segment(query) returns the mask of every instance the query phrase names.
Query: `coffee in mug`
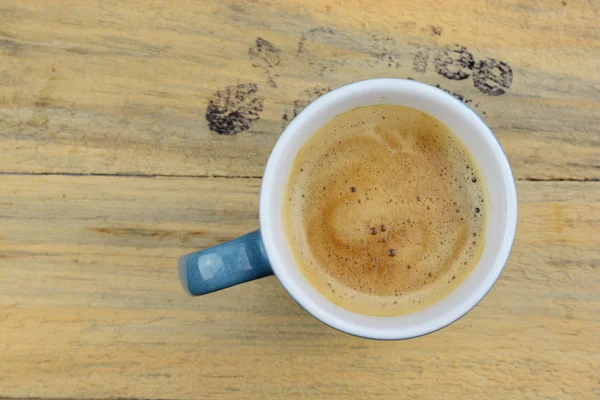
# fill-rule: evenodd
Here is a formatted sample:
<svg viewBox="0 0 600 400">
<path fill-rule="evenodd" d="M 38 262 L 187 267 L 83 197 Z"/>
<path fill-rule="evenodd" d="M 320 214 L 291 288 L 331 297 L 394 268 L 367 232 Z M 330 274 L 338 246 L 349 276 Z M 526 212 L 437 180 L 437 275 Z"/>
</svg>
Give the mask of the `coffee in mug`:
<svg viewBox="0 0 600 400">
<path fill-rule="evenodd" d="M 486 212 L 485 190 L 478 167 L 465 145 L 449 128 L 433 117 L 410 107 L 391 105 L 375 105 L 356 108 L 338 115 L 326 124 L 303 145 L 296 157 L 287 184 L 283 213 L 285 234 L 297 264 L 308 281 L 324 296 L 339 306 L 358 313 L 374 316 L 398 316 L 423 309 L 442 299 L 462 283 L 477 264 L 485 244 Z"/>
</svg>

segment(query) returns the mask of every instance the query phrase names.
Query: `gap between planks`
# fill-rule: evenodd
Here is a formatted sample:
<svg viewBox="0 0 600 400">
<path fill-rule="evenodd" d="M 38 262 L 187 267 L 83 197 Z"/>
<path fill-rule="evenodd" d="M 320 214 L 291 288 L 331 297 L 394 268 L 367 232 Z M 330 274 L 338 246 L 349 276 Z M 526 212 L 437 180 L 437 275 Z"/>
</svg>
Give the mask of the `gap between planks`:
<svg viewBox="0 0 600 400">
<path fill-rule="evenodd" d="M 117 397 L 95 398 L 84 398 L 78 397 L 74 398 L 66 397 L 0 397 L 0 400 L 176 400 L 178 399 L 166 398 L 154 398 L 132 397 Z"/>
<path fill-rule="evenodd" d="M 254 175 L 196 175 L 174 174 L 142 174 L 116 173 L 110 174 L 106 173 L 78 173 L 56 172 L 35 172 L 31 173 L 21 172 L 0 172 L 0 176 L 62 176 L 85 177 L 91 176 L 98 177 L 121 177 L 144 178 L 186 178 L 209 179 L 219 178 L 228 179 L 262 179 L 262 176 Z M 514 180 L 517 182 L 600 182 L 600 178 L 523 178 Z M 1 398 L 0 400 L 5 400 Z"/>
</svg>

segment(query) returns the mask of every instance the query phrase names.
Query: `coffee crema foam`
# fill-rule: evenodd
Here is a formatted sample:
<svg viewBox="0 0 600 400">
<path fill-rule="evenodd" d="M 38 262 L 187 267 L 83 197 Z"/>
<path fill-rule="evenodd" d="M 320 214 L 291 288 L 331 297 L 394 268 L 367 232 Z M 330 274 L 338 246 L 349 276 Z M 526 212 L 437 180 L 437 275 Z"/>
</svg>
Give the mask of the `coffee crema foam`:
<svg viewBox="0 0 600 400">
<path fill-rule="evenodd" d="M 357 108 L 337 116 L 323 127 L 301 148 L 294 162 L 287 186 L 283 213 L 286 236 L 298 265 L 311 284 L 328 299 L 349 310 L 363 314 L 379 316 L 397 316 L 422 309 L 444 298 L 464 280 L 477 264 L 483 249 L 485 239 L 486 209 L 485 193 L 477 166 L 463 143 L 440 121 L 415 109 L 401 106 L 378 105 Z"/>
</svg>

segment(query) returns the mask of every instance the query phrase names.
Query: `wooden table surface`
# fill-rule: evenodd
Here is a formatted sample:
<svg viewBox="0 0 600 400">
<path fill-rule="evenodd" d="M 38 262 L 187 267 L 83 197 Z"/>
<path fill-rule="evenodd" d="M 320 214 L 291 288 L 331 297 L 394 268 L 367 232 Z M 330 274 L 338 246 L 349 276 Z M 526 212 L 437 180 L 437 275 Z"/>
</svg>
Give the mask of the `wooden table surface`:
<svg viewBox="0 0 600 400">
<path fill-rule="evenodd" d="M 421 0 L 400 2 L 356 0 L 154 1 L 14 1 L 0 1 L 0 399 L 281 399 L 286 398 L 377 399 L 600 399 L 600 0 Z M 313 98 L 345 83 L 371 77 L 407 77 L 449 90 L 479 113 L 499 138 L 513 167 L 519 196 L 519 225 L 513 252 L 504 273 L 486 299 L 462 320 L 432 335 L 402 342 L 376 342 L 348 336 L 322 325 L 293 302 L 273 276 L 199 298 L 188 298 L 180 287 L 175 268 L 178 255 L 226 241 L 256 228 L 259 190 L 264 164 L 283 127 Z"/>
</svg>

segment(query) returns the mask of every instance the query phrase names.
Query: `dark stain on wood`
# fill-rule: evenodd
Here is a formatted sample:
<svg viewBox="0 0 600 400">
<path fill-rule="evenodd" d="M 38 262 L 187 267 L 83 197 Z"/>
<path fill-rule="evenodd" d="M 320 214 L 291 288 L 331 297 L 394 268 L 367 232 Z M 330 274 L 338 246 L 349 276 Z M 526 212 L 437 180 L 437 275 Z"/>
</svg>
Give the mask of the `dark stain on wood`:
<svg viewBox="0 0 600 400">
<path fill-rule="evenodd" d="M 443 28 L 438 26 L 432 26 L 434 25 L 430 26 L 431 31 L 432 35 L 437 36 L 441 36 L 443 31 Z"/>
<path fill-rule="evenodd" d="M 441 50 L 437 52 L 434 62 L 435 69 L 438 74 L 448 79 L 455 80 L 463 80 L 468 78 L 472 73 L 475 63 L 473 55 L 464 47 L 460 46 L 457 46 L 453 49 Z"/>
<path fill-rule="evenodd" d="M 249 48 L 248 54 L 250 59 L 254 61 L 253 67 L 260 68 L 267 79 L 267 83 L 272 87 L 276 89 L 277 85 L 274 78 L 278 74 L 273 74 L 272 69 L 276 67 L 280 64 L 281 60 L 280 54 L 281 50 L 272 43 L 260 37 L 255 40 L 254 45 Z"/>
<path fill-rule="evenodd" d="M 307 39 L 310 38 L 320 36 L 329 37 L 333 37 L 334 33 L 333 29 L 326 27 L 318 27 L 310 30 L 302 34 L 298 43 L 297 51 L 297 55 L 304 53 Z"/>
<path fill-rule="evenodd" d="M 395 67 L 396 69 L 400 68 L 401 64 L 400 63 L 401 55 L 395 50 L 396 46 L 395 40 L 391 37 L 380 37 L 376 35 L 371 35 L 371 41 L 372 51 L 370 55 L 375 58 L 375 63 L 385 63 L 389 67 Z"/>
<path fill-rule="evenodd" d="M 297 98 L 293 103 L 293 110 L 292 108 L 293 117 L 295 117 L 307 106 L 312 102 L 321 96 L 331 91 L 331 87 L 316 87 L 300 92 Z"/>
<path fill-rule="evenodd" d="M 427 69 L 428 65 L 429 55 L 429 51 L 418 51 L 415 55 L 413 59 L 413 70 L 416 72 L 421 73 L 425 73 Z"/>
<path fill-rule="evenodd" d="M 291 109 L 286 108 L 282 116 L 283 124 L 284 128 L 287 124 L 287 123 L 297 116 L 303 109 L 315 100 L 321 96 L 331 91 L 331 87 L 324 87 L 318 86 L 313 88 L 309 89 L 303 91 L 298 94 L 296 100 L 294 100 L 292 104 Z"/>
<path fill-rule="evenodd" d="M 466 104 L 470 104 L 473 103 L 475 107 L 479 107 L 479 103 L 475 103 L 470 99 L 465 98 L 464 96 L 458 93 L 454 92 L 442 87 L 438 84 L 434 85 L 436 87 L 455 97 L 459 100 Z"/>
<path fill-rule="evenodd" d="M 509 89 L 513 80 L 513 70 L 507 62 L 498 60 L 493 58 L 486 58 L 476 62 L 472 53 L 462 46 L 457 45 L 452 49 L 438 50 L 434 62 L 435 69 L 438 74 L 448 79 L 455 80 L 464 80 L 472 76 L 474 87 L 483 93 L 492 96 L 497 96 L 505 94 L 507 89 Z M 413 62 L 413 68 L 417 71 L 424 70 L 421 67 L 422 62 L 418 60 L 418 53 Z"/>
<path fill-rule="evenodd" d="M 264 99 L 257 95 L 258 91 L 257 85 L 253 83 L 245 83 L 232 86 L 230 86 L 216 92 L 211 98 L 207 107 L 205 117 L 208 123 L 210 130 L 221 135 L 232 135 L 250 129 L 253 123 L 259 119 L 259 114 L 263 109 L 263 105 Z"/>
<path fill-rule="evenodd" d="M 496 96 L 503 95 L 506 91 L 511 86 L 513 78 L 513 71 L 508 63 L 491 58 L 487 58 L 480 61 L 475 65 L 473 77 L 474 86 L 482 92 L 491 96 Z"/>
<path fill-rule="evenodd" d="M 329 57 L 325 56 L 318 46 L 325 45 L 333 49 L 337 52 L 343 51 L 336 44 L 335 37 L 337 34 L 332 28 L 326 27 L 317 27 L 307 31 L 300 36 L 297 48 L 296 56 L 301 59 L 309 66 L 313 68 L 318 75 L 322 76 L 328 73 L 336 72 L 336 69 L 344 65 L 346 58 L 339 54 L 335 54 Z"/>
</svg>

